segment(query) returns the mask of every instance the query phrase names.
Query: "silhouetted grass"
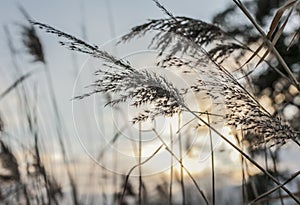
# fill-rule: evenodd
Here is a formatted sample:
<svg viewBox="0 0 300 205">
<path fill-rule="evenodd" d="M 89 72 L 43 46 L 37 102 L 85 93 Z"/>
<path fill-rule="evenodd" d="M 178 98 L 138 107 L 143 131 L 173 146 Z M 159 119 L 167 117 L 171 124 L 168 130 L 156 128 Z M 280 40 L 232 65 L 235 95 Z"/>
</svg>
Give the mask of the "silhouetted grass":
<svg viewBox="0 0 300 205">
<path fill-rule="evenodd" d="M 242 202 L 252 204 L 277 200 L 284 205 L 284 199 L 288 198 L 300 204 L 298 194 L 288 187 L 288 183 L 295 180 L 300 172 L 296 172 L 284 180 L 278 170 L 276 152 L 272 149 L 282 147 L 285 143 L 293 142 L 299 145 L 299 131 L 294 130 L 281 118 L 270 113 L 261 105 L 251 89 L 251 73 L 263 62 L 272 63 L 266 57 L 271 51 L 284 68 L 286 73 L 273 69 L 288 79 L 290 84 L 300 88 L 299 83 L 293 73 L 275 47 L 276 43 L 287 23 L 290 15 L 298 5 L 299 1 L 290 1 L 284 7 L 280 7 L 271 23 L 269 33 L 265 34 L 246 7 L 241 1 L 233 0 L 236 5 L 250 21 L 260 34 L 263 44 L 252 50 L 240 40 L 236 39 L 216 25 L 192 18 L 174 15 L 156 0 L 154 0 L 155 5 L 166 14 L 167 18 L 149 20 L 147 23 L 134 27 L 128 34 L 124 35 L 119 43 L 127 42 L 144 36 L 151 32 L 155 34 L 149 46 L 159 52 L 157 66 L 163 69 L 173 68 L 181 74 L 197 78 L 184 89 L 179 89 L 175 83 L 158 73 L 134 67 L 129 61 L 116 57 L 92 44 L 43 23 L 33 21 L 22 7 L 19 8 L 30 24 L 22 26 L 23 43 L 34 62 L 40 62 L 44 67 L 51 109 L 55 116 L 54 125 L 65 169 L 71 189 L 72 204 L 77 205 L 81 204 L 77 181 L 72 172 L 64 137 L 67 133 L 57 100 L 54 84 L 42 45 L 36 31 L 37 27 L 64 40 L 59 43 L 68 49 L 82 53 L 104 61 L 103 66 L 94 73 L 96 80 L 91 82 L 90 91 L 74 97 L 77 101 L 96 94 L 108 94 L 110 98 L 106 105 L 115 106 L 130 100 L 132 107 L 145 108 L 130 121 L 139 125 L 137 159 L 137 164 L 132 167 L 123 178 L 116 174 L 108 175 L 104 169 L 99 170 L 104 183 L 108 183 L 107 177 L 112 177 L 113 190 L 111 203 L 126 204 L 132 199 L 137 204 L 178 204 L 175 200 L 174 177 L 178 181 L 183 205 L 193 203 L 189 197 L 186 179 L 190 178 L 200 198 L 198 203 L 217 204 L 219 199 L 217 194 L 215 161 L 217 156 L 213 144 L 213 134 L 219 137 L 236 152 L 240 153 L 242 180 L 241 184 L 242 194 Z M 23 105 L 26 115 L 28 127 L 33 143 L 29 153 L 31 160 L 25 160 L 27 167 L 25 175 L 20 172 L 18 159 L 5 141 L 0 138 L 1 148 L 0 156 L 1 166 L 8 172 L 4 174 L 0 173 L 0 202 L 4 201 L 7 204 L 61 204 L 62 188 L 41 157 L 43 140 L 40 131 L 36 106 L 29 103 L 31 99 L 28 90 L 23 84 L 34 72 L 24 73 L 15 65 L 18 78 L 0 94 L 0 101 L 14 90 L 18 91 L 20 101 Z M 197 179 L 185 166 L 183 139 L 188 138 L 182 130 L 196 121 L 198 127 L 202 126 L 207 128 L 210 145 L 211 189 L 208 193 Z M 152 134 L 161 142 L 148 158 L 142 161 L 143 145 L 142 125 L 146 120 L 154 121 L 158 116 L 171 117 L 178 115 L 178 130 L 175 134 L 171 125 L 168 145 L 156 129 L 152 127 Z M 143 166 L 157 155 L 163 148 L 169 153 L 171 166 L 168 178 L 155 186 L 159 200 L 149 199 L 148 188 L 143 175 Z M 220 113 L 209 113 L 208 111 L 192 110 L 187 103 L 188 94 L 195 94 L 223 105 L 225 110 Z M 106 154 L 113 154 L 113 167 L 115 171 L 120 165 L 118 152 L 107 153 L 108 147 L 114 145 L 118 148 L 117 142 L 122 137 L 122 130 L 113 129 L 115 134 L 106 147 L 99 151 L 98 160 L 104 160 Z M 237 142 L 231 141 L 227 136 L 218 130 L 217 123 L 212 121 L 213 117 L 224 121 L 234 134 Z M 109 196 L 106 192 L 105 184 L 101 184 L 103 204 L 109 204 Z M 263 166 L 251 152 L 261 150 L 265 160 Z M 293 8 L 280 26 L 281 11 Z M 138 168 L 138 183 L 131 182 L 131 173 Z M 239 66 L 238 69 L 229 67 L 224 63 L 234 59 Z M 0 137 L 5 131 L 5 123 L 0 115 Z M 97 170 L 93 164 L 89 180 L 95 180 Z M 180 122 L 183 114 L 192 115 L 192 121 Z M 8 40 L 12 59 L 16 59 L 14 48 L 10 40 Z M 178 177 L 173 168 L 175 162 L 179 163 L 180 168 Z M 250 174 L 249 166 L 257 168 L 261 173 Z M 178 138 L 179 157 L 175 152 L 175 136 Z M 244 61 L 240 59 L 250 53 L 250 57 Z M 252 63 L 255 57 L 259 57 L 258 63 Z M 264 54 L 260 57 L 259 52 L 266 49 Z M 123 191 L 118 191 L 121 183 Z M 39 100 L 35 97 L 32 104 Z M 15 199 L 9 198 L 16 193 Z M 250 72 L 244 67 L 251 67 Z M 270 157 L 272 164 L 270 168 Z M 210 193 L 212 198 L 208 199 Z M 22 89 L 17 88 L 21 85 Z"/>
</svg>

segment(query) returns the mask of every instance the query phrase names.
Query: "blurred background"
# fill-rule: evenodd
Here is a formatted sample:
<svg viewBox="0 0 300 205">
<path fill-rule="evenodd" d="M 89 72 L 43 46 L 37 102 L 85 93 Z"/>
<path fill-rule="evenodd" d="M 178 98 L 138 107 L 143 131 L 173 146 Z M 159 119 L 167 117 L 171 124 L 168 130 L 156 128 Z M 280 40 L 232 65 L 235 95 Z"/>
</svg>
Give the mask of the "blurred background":
<svg viewBox="0 0 300 205">
<path fill-rule="evenodd" d="M 63 0 L 44 1 L 28 0 L 20 1 L 2 0 L 0 4 L 0 79 L 0 114 L 1 146 L 2 166 L 0 170 L 1 178 L 0 203 L 13 204 L 43 204 L 50 200 L 54 204 L 115 204 L 123 191 L 126 177 L 131 168 L 139 162 L 139 156 L 144 160 L 151 156 L 161 144 L 150 131 L 153 124 L 149 123 L 132 125 L 130 121 L 136 111 L 128 104 L 118 106 L 113 108 L 105 105 L 112 96 L 106 95 L 93 96 L 79 101 L 72 98 L 90 91 L 86 88 L 95 79 L 94 72 L 102 64 L 84 54 L 71 51 L 61 46 L 58 38 L 31 26 L 27 18 L 46 24 L 84 40 L 119 57 L 131 60 L 137 65 L 155 67 L 156 52 L 147 47 L 150 39 L 146 37 L 129 43 L 116 46 L 121 36 L 129 32 L 132 27 L 145 23 L 149 19 L 166 18 L 165 14 L 152 1 L 124 0 L 75 0 L 71 1 Z M 126 197 L 123 204 L 136 204 L 136 199 L 142 189 L 144 204 L 168 204 L 170 188 L 173 193 L 173 204 L 184 204 L 182 197 L 182 188 L 184 183 L 186 204 L 200 204 L 202 198 L 188 174 L 181 175 L 181 165 L 163 148 L 141 169 L 137 168 L 132 172 L 124 192 Z M 211 157 L 209 148 L 208 129 L 192 125 L 185 130 L 183 141 L 178 140 L 178 117 L 156 119 L 154 123 L 160 135 L 170 144 L 169 136 L 175 135 L 173 147 L 184 146 L 184 164 L 211 201 Z M 241 183 L 243 179 L 239 154 L 213 135 L 215 153 L 216 195 L 220 204 L 232 203 L 240 204 L 242 200 L 242 190 Z M 279 107 L 286 117 L 295 128 L 299 128 L 299 98 L 298 90 L 288 86 L 289 98 L 278 89 L 285 85 L 278 76 L 274 76 L 269 82 L 262 77 L 269 69 L 265 68 L 255 79 L 257 95 L 272 113 Z M 160 2 L 176 16 L 185 16 L 220 25 L 229 30 L 236 27 L 225 23 L 226 15 L 217 22 L 212 18 L 234 4 L 230 1 L 164 0 Z M 297 151 L 292 144 L 281 151 L 278 169 L 286 173 L 292 173 L 300 168 Z M 228 127 L 220 125 L 219 129 L 230 141 L 235 142 L 235 137 Z M 230 17 L 235 26 L 246 24 L 247 20 L 236 14 Z M 261 179 L 258 170 L 249 166 L 249 175 L 259 177 L 252 180 L 252 184 Z M 262 24 L 274 14 L 275 5 L 268 12 L 264 10 Z M 41 44 L 30 45 L 40 49 L 33 51 L 27 41 L 34 40 L 36 34 Z M 293 58 L 297 59 L 294 64 L 295 72 L 299 72 L 299 52 Z M 198 100 L 201 107 L 209 106 L 212 101 Z M 143 151 L 138 154 L 140 137 L 142 135 Z M 265 163 L 265 156 L 257 154 L 257 161 Z M 298 27 L 292 25 L 287 32 L 293 33 Z M 252 5 L 254 13 L 263 6 Z M 174 153 L 179 155 L 181 148 L 174 148 Z M 296 190 L 299 184 L 295 183 L 290 186 Z M 170 184 L 170 168 L 174 182 Z M 295 25 L 299 24 L 299 20 L 295 17 Z M 143 184 L 139 176 L 143 172 Z M 264 187 L 258 193 L 263 193 Z M 250 195 L 256 191 L 249 191 Z"/>
</svg>

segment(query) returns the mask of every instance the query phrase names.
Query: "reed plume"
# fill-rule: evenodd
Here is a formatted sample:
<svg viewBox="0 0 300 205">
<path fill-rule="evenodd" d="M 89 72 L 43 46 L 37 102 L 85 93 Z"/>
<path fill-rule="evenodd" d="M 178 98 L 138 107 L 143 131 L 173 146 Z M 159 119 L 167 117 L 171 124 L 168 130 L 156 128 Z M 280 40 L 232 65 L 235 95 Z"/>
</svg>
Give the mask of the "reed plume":
<svg viewBox="0 0 300 205">
<path fill-rule="evenodd" d="M 228 125 L 235 129 L 238 129 L 259 136 L 253 142 L 251 146 L 255 147 L 260 146 L 267 142 L 272 146 L 276 144 L 283 144 L 290 139 L 296 141 L 299 134 L 279 118 L 267 112 L 241 83 L 237 77 L 220 64 L 225 58 L 229 57 L 231 53 L 238 50 L 243 51 L 250 49 L 239 42 L 232 42 L 234 39 L 220 28 L 214 25 L 202 21 L 184 17 L 175 17 L 171 16 L 170 18 L 154 20 L 139 26 L 134 27 L 131 32 L 123 36 L 120 42 L 126 42 L 136 37 L 140 37 L 150 32 L 159 31 L 152 39 L 151 46 L 159 50 L 161 55 L 168 48 L 171 54 L 157 64 L 164 68 L 169 67 L 178 67 L 176 68 L 188 67 L 192 73 L 199 76 L 198 82 L 190 87 L 195 92 L 203 91 L 214 100 L 222 98 L 227 110 L 225 117 Z M 185 54 L 193 60 L 188 60 L 174 56 L 175 53 Z M 210 44 L 210 48 L 204 47 Z M 184 47 L 180 45 L 184 43 Z"/>
</svg>

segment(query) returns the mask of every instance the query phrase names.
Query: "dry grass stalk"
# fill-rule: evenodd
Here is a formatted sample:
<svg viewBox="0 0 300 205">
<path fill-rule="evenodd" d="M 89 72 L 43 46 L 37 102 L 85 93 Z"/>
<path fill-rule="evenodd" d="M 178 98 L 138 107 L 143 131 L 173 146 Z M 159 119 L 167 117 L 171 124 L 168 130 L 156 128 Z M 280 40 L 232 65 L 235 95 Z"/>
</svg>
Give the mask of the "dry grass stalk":
<svg viewBox="0 0 300 205">
<path fill-rule="evenodd" d="M 300 89 L 300 84 L 285 61 L 277 50 L 267 36 L 263 30 L 259 25 L 248 11 L 244 4 L 239 0 L 233 0 L 233 1 L 240 9 L 251 22 L 252 24 L 257 30 L 261 35 L 261 36 L 266 44 L 276 57 L 285 70 L 288 74 L 290 78 L 299 91 Z M 297 1 L 294 3 L 298 3 Z"/>
<path fill-rule="evenodd" d="M 30 54 L 34 57 L 34 61 L 43 63 L 45 70 L 46 78 L 48 86 L 51 101 L 53 106 L 54 112 L 56 119 L 56 123 L 55 123 L 57 135 L 59 143 L 61 150 L 61 154 L 63 158 L 66 168 L 67 176 L 68 176 L 72 192 L 72 198 L 74 204 L 80 204 L 78 197 L 77 189 L 76 184 L 71 173 L 71 167 L 68 161 L 67 153 L 66 148 L 64 142 L 63 135 L 64 127 L 64 123 L 60 112 L 58 106 L 52 78 L 50 71 L 45 59 L 43 50 L 41 42 L 32 23 L 30 26 L 23 26 L 23 42 Z M 33 22 L 30 17 L 22 7 L 20 9 L 29 23 Z M 47 187 L 47 191 L 49 200 L 51 200 L 50 193 L 50 187 Z M 46 182 L 47 180 L 47 176 L 44 172 L 43 175 Z M 45 184 L 48 185 L 48 183 Z M 56 200 L 56 198 L 53 199 Z"/>
<path fill-rule="evenodd" d="M 20 175 L 18 167 L 19 166 L 18 162 L 16 158 L 12 152 L 5 143 L 1 140 L 0 141 L 1 146 L 0 159 L 1 165 L 3 169 L 7 170 L 8 174 L 0 174 L 0 181 L 9 181 L 20 182 Z"/>
<path fill-rule="evenodd" d="M 0 113 L 0 133 L 4 131 L 4 123 L 2 115 Z"/>
<path fill-rule="evenodd" d="M 0 95 L 0 100 L 1 100 L 12 91 L 25 80 L 31 76 L 31 75 L 35 72 L 31 71 L 29 72 L 28 72 L 23 75 L 13 82 L 12 85 L 11 85 L 3 91 Z"/>
</svg>

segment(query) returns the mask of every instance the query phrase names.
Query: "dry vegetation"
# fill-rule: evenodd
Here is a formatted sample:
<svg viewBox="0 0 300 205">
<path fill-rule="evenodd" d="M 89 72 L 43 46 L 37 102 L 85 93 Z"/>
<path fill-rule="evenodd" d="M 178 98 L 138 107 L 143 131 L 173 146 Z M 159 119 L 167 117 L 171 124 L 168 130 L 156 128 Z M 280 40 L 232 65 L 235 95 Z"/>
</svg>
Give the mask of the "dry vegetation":
<svg viewBox="0 0 300 205">
<path fill-rule="evenodd" d="M 300 204 L 299 191 L 293 187 L 298 183 L 297 177 L 300 172 L 282 174 L 277 167 L 279 163 L 277 156 L 284 144 L 295 144 L 299 150 L 299 132 L 295 126 L 284 119 L 280 112 L 271 112 L 259 102 L 252 76 L 263 64 L 268 65 L 286 80 L 287 89 L 293 86 L 298 96 L 300 87 L 299 79 L 277 50 L 276 44 L 288 23 L 290 16 L 299 14 L 299 1 L 291 0 L 282 3 L 274 12 L 274 16 L 269 22 L 269 32 L 266 34 L 248 10 L 247 5 L 237 0 L 233 0 L 234 4 L 228 11 L 236 9 L 246 17 L 259 35 L 258 46 L 234 35 L 231 31 L 223 29 L 217 25 L 186 17 L 175 16 L 156 0 L 154 2 L 167 18 L 150 20 L 146 23 L 132 28 L 130 32 L 122 37 L 118 44 L 131 42 L 146 35 L 153 35 L 150 47 L 158 52 L 156 65 L 161 69 L 171 69 L 188 79 L 186 86 L 178 86 L 175 82 L 158 73 L 136 67 L 126 60 L 114 56 L 98 47 L 46 24 L 34 21 L 21 9 L 28 22 L 22 29 L 23 43 L 34 60 L 42 64 L 54 117 L 54 128 L 70 186 L 71 200 L 67 203 L 78 204 L 130 204 L 130 200 L 135 204 L 223 204 L 221 197 L 217 194 L 215 164 L 216 157 L 213 142 L 213 135 L 217 136 L 239 155 L 241 178 L 236 204 Z M 128 120 L 139 126 L 139 136 L 137 164 L 124 176 L 115 175 L 111 176 L 103 169 L 97 169 L 103 178 L 111 177 L 117 187 L 112 195 L 105 192 L 105 183 L 99 191 L 101 202 L 95 201 L 84 202 L 83 198 L 78 191 L 75 175 L 69 162 L 64 135 L 66 129 L 57 103 L 53 84 L 42 45 L 35 29 L 41 30 L 59 37 L 61 45 L 67 48 L 101 60 L 103 66 L 94 73 L 96 80 L 89 85 L 90 91 L 79 96 L 74 96 L 74 100 L 84 100 L 93 95 L 104 95 L 109 100 L 107 106 L 117 107 L 118 105 L 129 101 L 132 107 L 143 110 L 135 117 Z M 14 90 L 25 114 L 24 125 L 31 135 L 31 143 L 23 147 L 24 142 L 17 148 L 10 147 L 10 134 L 6 132 L 6 122 L 0 117 L 1 146 L 0 159 L 1 163 L 0 178 L 0 202 L 6 204 L 61 204 L 66 203 L 63 199 L 64 193 L 51 168 L 45 165 L 41 155 L 41 141 L 39 121 L 35 105 L 35 93 L 25 83 L 33 75 L 38 75 L 33 71 L 24 74 L 15 62 L 16 80 L 1 93 L 0 100 L 5 98 Z M 200 179 L 192 174 L 185 164 L 183 141 L 187 141 L 184 130 L 196 131 L 190 127 L 206 127 L 209 131 L 206 138 L 210 138 L 210 149 L 211 161 L 207 165 L 211 170 L 210 189 L 202 186 Z M 148 158 L 142 160 L 142 136 L 141 127 L 145 121 L 152 121 L 161 116 L 167 118 L 178 115 L 178 132 L 170 135 L 168 142 L 154 127 L 148 131 L 161 143 Z M 169 171 L 170 175 L 161 182 L 157 181 L 155 198 L 149 197 L 149 188 L 143 177 L 142 167 L 163 149 L 167 150 L 171 159 L 170 164 L 179 163 L 179 173 L 175 173 L 172 166 Z M 188 101 L 190 95 L 213 100 L 211 106 L 205 110 L 192 110 Z M 218 121 L 226 123 L 235 139 L 235 143 L 218 129 Z M 6 29 L 12 60 L 17 57 L 8 29 Z M 123 136 L 118 131 L 109 143 L 113 144 Z M 174 135 L 179 142 L 179 153 L 174 151 Z M 192 121 L 180 121 L 182 115 L 191 115 Z M 105 149 L 99 151 L 98 161 L 104 160 Z M 289 43 L 299 42 L 299 33 L 296 33 Z M 136 181 L 130 176 L 137 168 L 139 176 Z M 25 157 L 17 158 L 14 152 L 22 152 L 27 153 Z M 221 104 L 224 110 L 216 113 L 213 106 L 219 106 Z M 250 168 L 256 168 L 259 172 L 252 174 Z M 26 164 L 26 170 L 20 170 L 21 164 Z M 257 156 L 264 158 L 264 164 Z M 91 173 L 91 178 L 99 176 Z M 179 187 L 178 191 L 174 191 L 175 187 Z M 119 185 L 116 181 L 122 181 Z"/>
</svg>

